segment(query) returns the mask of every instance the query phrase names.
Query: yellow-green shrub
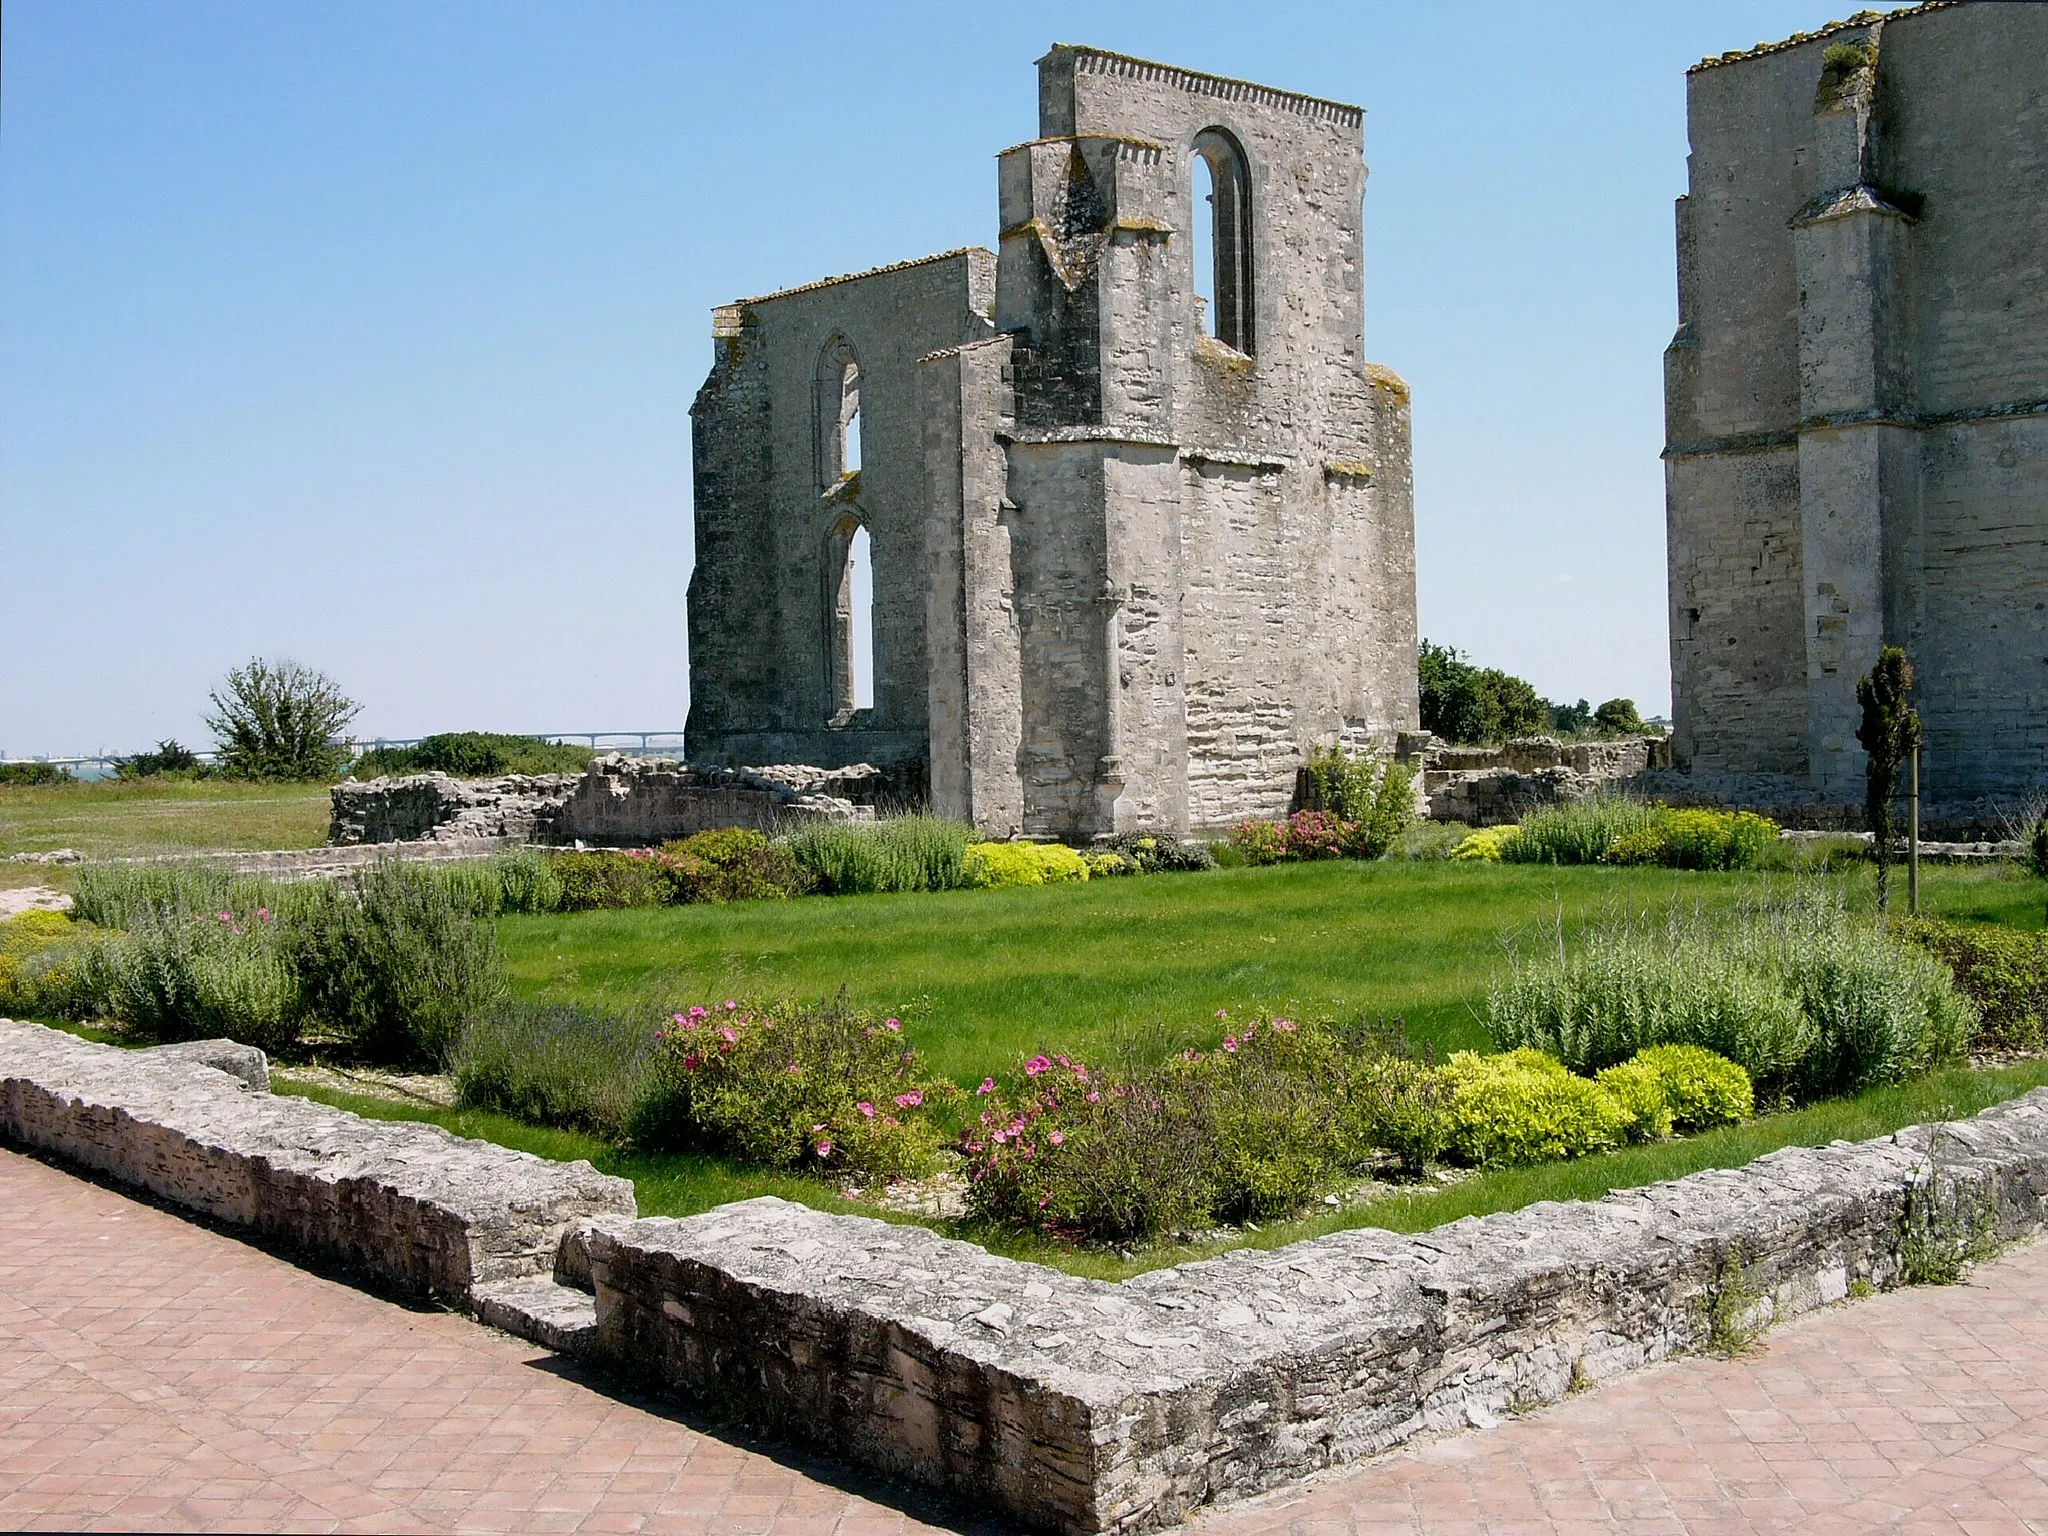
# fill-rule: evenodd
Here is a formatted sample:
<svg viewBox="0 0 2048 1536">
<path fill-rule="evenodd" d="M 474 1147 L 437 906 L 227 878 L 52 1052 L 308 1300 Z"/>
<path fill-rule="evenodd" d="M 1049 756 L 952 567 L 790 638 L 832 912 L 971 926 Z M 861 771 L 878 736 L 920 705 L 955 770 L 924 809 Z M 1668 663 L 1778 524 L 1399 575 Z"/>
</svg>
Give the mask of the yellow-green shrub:
<svg viewBox="0 0 2048 1536">
<path fill-rule="evenodd" d="M 1086 881 L 1091 871 L 1087 860 L 1081 853 L 1064 845 L 1023 842 L 979 842 L 968 845 L 965 855 L 965 883 L 972 888 L 1031 886 L 1068 881 Z"/>
<path fill-rule="evenodd" d="M 1451 853 L 1451 859 L 1501 862 L 1508 845 L 1521 837 L 1519 826 L 1508 825 L 1481 829 L 1467 836 Z"/>
<path fill-rule="evenodd" d="M 1627 1066 L 1645 1069 L 1658 1075 L 1673 1124 L 1682 1129 L 1695 1130 L 1748 1120 L 1754 1109 L 1753 1086 L 1749 1075 L 1740 1065 L 1706 1048 L 1682 1044 L 1655 1046 L 1638 1053 Z M 1605 1083 L 1608 1075 L 1602 1072 L 1600 1080 Z"/>
<path fill-rule="evenodd" d="M 0 1011 L 64 1018 L 79 1012 L 82 992 L 80 969 L 82 958 L 100 934 L 96 928 L 59 912 L 27 911 L 0 922 Z"/>
<path fill-rule="evenodd" d="M 1487 1166 L 1532 1163 L 1581 1156 L 1618 1145 L 1630 1123 L 1630 1115 L 1608 1091 L 1592 1080 L 1574 1076 L 1554 1057 L 1526 1048 L 1487 1057 L 1468 1051 L 1455 1053 L 1443 1069 L 1450 1086 L 1451 1150 L 1464 1161 Z"/>
<path fill-rule="evenodd" d="M 1626 1132 L 1628 1139 L 1635 1141 L 1657 1140 L 1672 1134 L 1674 1120 L 1662 1074 L 1654 1067 L 1637 1059 L 1607 1068 L 1597 1074 L 1597 1082 L 1629 1117 Z"/>
</svg>

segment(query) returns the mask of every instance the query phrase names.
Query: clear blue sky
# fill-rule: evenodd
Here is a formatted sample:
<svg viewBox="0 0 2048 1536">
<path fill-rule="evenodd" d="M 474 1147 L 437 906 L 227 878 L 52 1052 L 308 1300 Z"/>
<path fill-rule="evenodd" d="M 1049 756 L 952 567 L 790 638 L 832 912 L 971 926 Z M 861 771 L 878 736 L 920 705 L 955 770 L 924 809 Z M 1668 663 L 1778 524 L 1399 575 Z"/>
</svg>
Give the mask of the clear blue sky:
<svg viewBox="0 0 2048 1536">
<path fill-rule="evenodd" d="M 1684 69 L 1702 56 L 1826 23 L 1829 0 L 1587 3 L 851 5 L 484 0 L 6 0 L 0 74 L 0 751 L 134 750 L 168 734 L 199 745 L 206 687 L 251 653 L 286 654 L 329 671 L 366 706 L 358 729 L 397 737 L 442 729 L 581 730 L 680 726 L 688 700 L 683 605 L 691 554 L 688 404 L 708 367 L 715 302 L 995 237 L 994 152 L 1035 134 L 1035 58 L 1053 41 L 1084 42 L 1356 103 L 1367 108 L 1367 352 L 1412 382 L 1422 630 L 1563 698 L 1633 695 L 1649 713 L 1668 706 L 1659 357 L 1674 325 L 1671 204 L 1685 176 Z"/>
</svg>

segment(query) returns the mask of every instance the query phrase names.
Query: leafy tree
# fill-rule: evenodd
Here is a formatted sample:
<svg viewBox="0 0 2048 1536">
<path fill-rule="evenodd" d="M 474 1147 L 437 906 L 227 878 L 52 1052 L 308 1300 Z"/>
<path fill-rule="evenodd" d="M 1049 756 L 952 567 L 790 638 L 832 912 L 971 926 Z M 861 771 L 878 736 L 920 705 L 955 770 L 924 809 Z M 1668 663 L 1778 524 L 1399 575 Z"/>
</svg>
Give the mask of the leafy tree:
<svg viewBox="0 0 2048 1536">
<path fill-rule="evenodd" d="M 1865 815 L 1875 845 L 1879 910 L 1888 908 L 1888 875 L 1893 835 L 1893 804 L 1896 794 L 1898 770 L 1922 739 L 1921 723 L 1910 702 L 1914 671 L 1902 647 L 1882 647 L 1875 668 L 1859 680 L 1856 694 L 1863 713 L 1856 737 L 1867 753 Z"/>
<path fill-rule="evenodd" d="M 1603 703 L 1594 711 L 1593 720 L 1596 727 L 1605 734 L 1620 735 L 1641 735 L 1647 733 L 1648 728 L 1642 719 L 1633 700 L 1626 698 L 1616 698 Z"/>
<path fill-rule="evenodd" d="M 159 742 L 153 751 L 115 760 L 116 776 L 124 781 L 181 772 L 198 773 L 203 767 L 196 755 L 173 738 Z"/>
<path fill-rule="evenodd" d="M 1548 704 L 1550 715 L 1550 728 L 1555 734 L 1566 737 L 1580 735 L 1587 730 L 1593 719 L 1593 708 L 1586 699 L 1581 698 L 1574 704 L 1552 702 Z"/>
<path fill-rule="evenodd" d="M 223 684 L 208 695 L 214 712 L 204 718 L 220 749 L 220 768 L 227 776 L 253 779 L 313 780 L 337 777 L 347 766 L 350 753 L 341 734 L 361 709 L 326 674 L 284 658 L 273 661 L 258 657 L 230 671 Z"/>
<path fill-rule="evenodd" d="M 1496 669 L 1475 667 L 1456 649 L 1424 640 L 1420 644 L 1418 667 L 1422 727 L 1447 740 L 1472 743 L 1494 741 L 1543 731 L 1550 723 L 1550 708 L 1527 681 Z"/>
</svg>

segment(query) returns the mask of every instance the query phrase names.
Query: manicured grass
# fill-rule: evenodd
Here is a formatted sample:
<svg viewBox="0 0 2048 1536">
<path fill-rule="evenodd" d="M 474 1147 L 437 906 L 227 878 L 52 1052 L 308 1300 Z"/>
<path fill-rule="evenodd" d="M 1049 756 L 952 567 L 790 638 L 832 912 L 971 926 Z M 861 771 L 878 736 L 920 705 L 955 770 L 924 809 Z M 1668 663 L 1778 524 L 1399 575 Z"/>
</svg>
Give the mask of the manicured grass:
<svg viewBox="0 0 2048 1536">
<path fill-rule="evenodd" d="M 143 856 L 217 850 L 262 850 L 313 847 L 326 841 L 330 800 L 327 786 L 142 780 L 127 782 L 109 780 L 36 788 L 0 787 L 0 855 L 70 848 L 93 857 Z M 13 871 L 30 870 L 39 884 L 62 874 L 62 866 L 10 866 Z"/>
<path fill-rule="evenodd" d="M 2041 930 L 2048 915 L 2048 883 L 2032 877 L 2014 862 L 1984 866 L 1922 866 L 1922 914 L 1958 922 L 1987 922 L 2026 930 Z M 1905 911 L 1905 876 L 1903 870 L 1893 870 L 1894 911 Z M 1862 873 L 1860 880 L 1868 886 L 1874 877 Z"/>
<path fill-rule="evenodd" d="M 1187 1043 L 1214 1043 L 1219 1008 L 1240 1019 L 1256 1013 L 1402 1016 L 1412 1037 L 1439 1050 L 1488 1046 L 1480 1015 L 1507 938 L 1544 946 L 1590 922 L 1683 906 L 1722 911 L 1795 877 L 1637 869 L 1337 861 L 1021 889 L 829 898 L 504 919 L 500 930 L 516 990 L 534 998 L 609 1002 L 655 1014 L 656 1000 L 818 998 L 844 987 L 857 1007 L 900 1017 L 934 1070 L 968 1086 L 1043 1045 L 1096 1061 L 1125 1046 L 1156 1057 Z M 1925 907 L 1938 914 L 2039 923 L 2039 884 L 1972 869 L 1926 869 Z M 1846 878 L 1867 903 L 1871 877 L 1861 872 Z"/>
<path fill-rule="evenodd" d="M 1067 1248 L 1035 1238 L 959 1224 L 927 1223 L 1012 1257 L 1044 1263 L 1078 1274 L 1112 1281 L 1165 1265 L 1196 1261 L 1238 1246 L 1271 1247 L 1358 1226 L 1416 1233 L 1467 1216 L 1517 1209 L 1545 1200 L 1596 1199 L 1614 1189 L 1636 1187 L 1707 1169 L 1739 1166 L 1782 1147 L 1874 1138 L 1913 1124 L 1960 1118 L 2048 1083 L 2048 1061 L 2035 1061 L 1990 1072 L 1956 1068 L 1918 1080 L 1680 1140 L 1637 1146 L 1579 1161 L 1485 1172 L 1452 1186 L 1427 1185 L 1315 1219 L 1276 1223 L 1226 1243 L 1149 1250 L 1129 1260 L 1105 1251 Z M 877 1216 L 876 1208 L 846 1201 L 824 1182 L 762 1171 L 714 1157 L 630 1152 L 578 1133 L 538 1128 L 500 1114 L 478 1110 L 426 1108 L 304 1085 L 280 1084 L 279 1091 L 298 1094 L 376 1119 L 428 1121 L 452 1131 L 557 1159 L 586 1158 L 602 1171 L 633 1179 L 641 1215 L 690 1216 L 726 1202 L 769 1193 L 827 1211 Z"/>
</svg>

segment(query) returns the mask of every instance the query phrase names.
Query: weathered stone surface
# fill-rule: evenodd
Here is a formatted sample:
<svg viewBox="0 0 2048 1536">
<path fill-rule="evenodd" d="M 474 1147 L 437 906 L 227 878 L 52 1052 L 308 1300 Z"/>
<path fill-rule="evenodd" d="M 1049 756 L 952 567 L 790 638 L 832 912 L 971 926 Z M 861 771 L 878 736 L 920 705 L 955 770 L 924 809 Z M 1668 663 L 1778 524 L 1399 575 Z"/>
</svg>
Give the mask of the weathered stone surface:
<svg viewBox="0 0 2048 1536">
<path fill-rule="evenodd" d="M 1867 12 L 1786 43 L 1704 62 L 1688 74 L 1689 193 L 1677 202 L 1678 329 L 1665 355 L 1670 629 L 1677 762 L 1731 804 L 1765 804 L 1789 785 L 1816 808 L 1855 806 L 1864 782 L 1854 687 L 1884 643 L 1904 645 L 1916 664 L 1929 817 L 1964 819 L 1985 796 L 2009 798 L 2038 786 L 2048 750 L 2048 302 L 2039 252 L 2048 248 L 2048 115 L 2041 107 L 2041 60 L 2048 55 L 2048 6 L 1933 3 L 1880 16 Z"/>
<path fill-rule="evenodd" d="M 897 1474 L 998 1504 L 1009 1517 L 1057 1531 L 1132 1530 L 1171 1524 L 1206 1502 L 1249 1494 L 1434 1430 L 1487 1421 L 1705 1342 L 1717 1292 L 1734 1316 L 1762 1325 L 1847 1296 L 1853 1283 L 1897 1283 L 1908 1190 L 1934 1185 L 1936 1202 L 1964 1227 L 1981 1199 L 2005 1238 L 2037 1232 L 2048 1213 L 2048 1089 L 1961 1122 L 1862 1143 L 1782 1150 L 1740 1170 L 1708 1172 L 1587 1203 L 1546 1203 L 1409 1237 L 1369 1229 L 1147 1274 L 1119 1285 L 1083 1280 L 911 1228 L 758 1198 L 688 1219 L 603 1225 L 588 1233 L 601 1353 L 673 1386 L 741 1406 L 771 1427 Z"/>
<path fill-rule="evenodd" d="M 1634 736 L 1604 741 L 1566 742 L 1546 736 L 1513 739 L 1498 747 L 1463 747 L 1444 744 L 1420 732 L 1402 737 L 1404 756 L 1420 765 L 1419 786 L 1428 818 L 1486 826 L 1515 821 L 1534 807 L 1581 800 L 1604 793 L 1633 792 L 1646 770 L 1670 764 L 1668 741 Z"/>
<path fill-rule="evenodd" d="M 238 1079 L 247 1087 L 262 1092 L 269 1092 L 270 1086 L 267 1057 L 261 1049 L 225 1038 L 172 1043 L 148 1048 L 144 1054 L 155 1059 L 171 1060 L 212 1067 Z"/>
<path fill-rule="evenodd" d="M 747 827 L 771 833 L 803 821 L 860 819 L 889 794 L 890 778 L 864 763 L 833 771 L 802 768 L 734 769 L 612 753 L 595 759 L 584 773 L 461 779 L 435 773 L 339 783 L 332 790 L 330 844 L 346 846 L 417 842 L 486 849 L 517 843 L 643 846 L 719 827 Z"/>
<path fill-rule="evenodd" d="M 1039 136 L 998 156 L 999 251 L 961 250 L 721 306 L 713 316 L 715 364 L 692 409 L 697 563 L 689 592 L 692 756 L 725 761 L 928 762 L 932 807 L 992 834 L 1085 840 L 1143 827 L 1183 834 L 1286 809 L 1298 763 L 1318 743 L 1387 746 L 1416 720 L 1414 554 L 1407 385 L 1362 355 L 1362 114 L 1357 107 L 1064 44 L 1039 60 Z M 848 569 L 860 530 L 873 548 L 875 699 L 863 709 L 850 696 Z M 1194 273 L 1195 227 L 1214 215 L 1216 270 Z M 1198 165 L 1220 178 L 1214 200 L 1195 192 Z M 1214 288 L 1213 325 L 1197 289 Z"/>
<path fill-rule="evenodd" d="M 298 1097 L 249 1092 L 241 1080 L 215 1068 L 150 1051 L 124 1051 L 33 1024 L 0 1020 L 0 1136 L 93 1169 L 184 1207 L 353 1268 L 395 1287 L 467 1305 L 477 1285 L 551 1273 L 563 1232 L 587 1217 L 635 1213 L 631 1182 L 598 1173 L 586 1162 L 556 1163 L 418 1123 L 372 1121 Z"/>
<path fill-rule="evenodd" d="M 473 1288 L 471 1295 L 472 1308 L 480 1321 L 558 1352 L 579 1356 L 589 1353 L 597 1338 L 595 1302 L 591 1293 L 557 1283 L 551 1276 L 538 1276 L 490 1283 Z"/>
</svg>

